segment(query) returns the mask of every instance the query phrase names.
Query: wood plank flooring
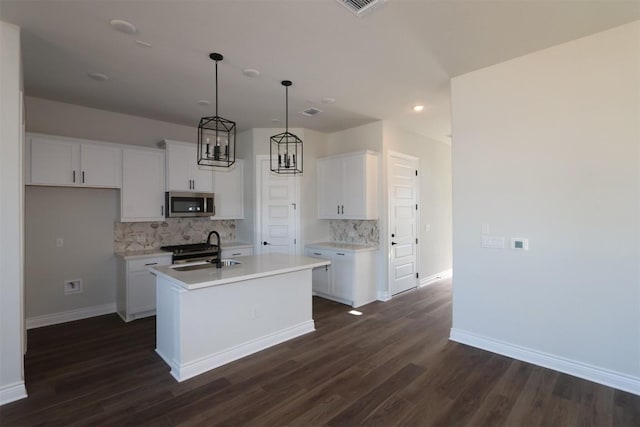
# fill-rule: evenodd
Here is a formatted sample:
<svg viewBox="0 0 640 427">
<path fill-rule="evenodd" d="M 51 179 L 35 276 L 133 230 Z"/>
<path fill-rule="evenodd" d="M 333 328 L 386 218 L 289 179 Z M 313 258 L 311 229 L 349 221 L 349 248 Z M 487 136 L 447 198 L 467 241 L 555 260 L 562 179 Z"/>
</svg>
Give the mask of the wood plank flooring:
<svg viewBox="0 0 640 427">
<path fill-rule="evenodd" d="M 522 362 L 448 341 L 451 306 L 450 280 L 401 295 L 386 303 L 374 303 L 360 309 L 364 316 L 348 315 L 349 307 L 321 299 L 314 299 L 314 315 L 317 331 L 178 384 L 170 375 L 168 368 L 155 353 L 155 317 L 124 324 L 115 314 L 28 331 L 29 350 L 24 364 L 29 398 L 0 407 L 0 425 L 7 426 L 352 426 L 640 426 L 640 397 Z"/>
</svg>

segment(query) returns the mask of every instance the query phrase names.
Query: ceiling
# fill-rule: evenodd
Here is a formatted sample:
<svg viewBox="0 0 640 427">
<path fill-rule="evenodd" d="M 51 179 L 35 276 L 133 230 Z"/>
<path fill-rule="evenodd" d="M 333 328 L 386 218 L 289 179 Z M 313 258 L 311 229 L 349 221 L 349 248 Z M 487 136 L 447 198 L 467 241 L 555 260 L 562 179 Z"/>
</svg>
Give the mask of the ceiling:
<svg viewBox="0 0 640 427">
<path fill-rule="evenodd" d="M 237 122 L 238 129 L 284 126 L 285 98 L 280 81 L 287 78 L 295 83 L 289 90 L 289 127 L 303 127 L 330 133 L 384 118 L 406 129 L 447 143 L 450 132 L 450 107 L 449 78 L 554 45 L 640 19 L 640 1 L 532 1 L 510 0 L 429 1 L 390 0 L 359 18 L 334 0 L 262 0 L 192 1 L 130 0 L 126 1 L 0 0 L 0 20 L 22 26 L 25 91 L 28 95 L 197 127 L 199 117 L 214 114 L 214 63 L 208 58 L 211 52 L 223 53 L 224 59 L 219 65 L 219 115 Z M 135 34 L 120 33 L 110 26 L 111 19 L 127 20 L 138 28 Z M 298 112 L 312 106 L 324 111 L 313 117 L 305 117 Z M 98 82 L 87 77 L 91 71 L 109 75 L 108 81 Z M 261 71 L 259 78 L 249 78 L 241 72 L 248 67 Z M 427 106 L 422 113 L 414 113 L 411 107 L 419 102 Z M 336 98 L 333 104 L 322 103 L 324 97 Z M 210 106 L 198 105 L 197 100 L 211 100 Z M 151 43 L 152 47 L 141 46 L 136 40 Z"/>
</svg>

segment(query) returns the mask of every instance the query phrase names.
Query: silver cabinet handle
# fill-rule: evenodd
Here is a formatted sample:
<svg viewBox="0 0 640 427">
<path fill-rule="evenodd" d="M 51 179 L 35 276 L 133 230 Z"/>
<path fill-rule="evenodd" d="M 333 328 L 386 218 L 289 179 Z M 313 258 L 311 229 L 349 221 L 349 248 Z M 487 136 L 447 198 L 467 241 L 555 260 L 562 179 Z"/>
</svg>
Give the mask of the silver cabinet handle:
<svg viewBox="0 0 640 427">
<path fill-rule="evenodd" d="M 240 256 L 241 255 L 240 251 L 239 253 L 233 253 L 230 255 L 235 256 Z"/>
<path fill-rule="evenodd" d="M 162 204 L 161 209 L 161 216 L 165 217 L 164 216 L 164 207 Z"/>
<path fill-rule="evenodd" d="M 82 171 L 82 183 L 85 183 L 85 171 Z"/>
<path fill-rule="evenodd" d="M 341 214 L 344 214 L 344 205 L 341 205 Z"/>
<path fill-rule="evenodd" d="M 315 252 L 312 254 L 319 256 L 323 255 L 322 254 L 317 252 Z"/>
<path fill-rule="evenodd" d="M 73 170 L 72 175 L 72 180 L 74 184 L 76 181 L 76 172 L 77 171 Z"/>
<path fill-rule="evenodd" d="M 344 256 L 346 254 L 342 253 L 336 253 L 336 255 Z"/>
<path fill-rule="evenodd" d="M 337 205 L 337 214 L 340 214 L 340 205 Z"/>
<path fill-rule="evenodd" d="M 146 263 L 145 266 L 157 265 L 159 263 L 155 262 L 153 263 Z"/>
</svg>

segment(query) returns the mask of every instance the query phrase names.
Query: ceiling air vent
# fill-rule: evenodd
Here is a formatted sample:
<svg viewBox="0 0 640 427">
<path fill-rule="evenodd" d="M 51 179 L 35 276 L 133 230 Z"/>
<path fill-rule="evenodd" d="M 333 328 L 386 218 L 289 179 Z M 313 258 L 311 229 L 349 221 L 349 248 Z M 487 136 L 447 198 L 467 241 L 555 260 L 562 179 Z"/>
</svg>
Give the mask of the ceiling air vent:
<svg viewBox="0 0 640 427">
<path fill-rule="evenodd" d="M 361 16 L 366 12 L 373 8 L 374 6 L 382 4 L 386 0 L 335 0 L 344 6 L 356 15 Z"/>
<path fill-rule="evenodd" d="M 304 110 L 300 112 L 302 114 L 309 117 L 313 116 L 322 112 L 322 110 L 312 107 L 309 108 Z"/>
</svg>

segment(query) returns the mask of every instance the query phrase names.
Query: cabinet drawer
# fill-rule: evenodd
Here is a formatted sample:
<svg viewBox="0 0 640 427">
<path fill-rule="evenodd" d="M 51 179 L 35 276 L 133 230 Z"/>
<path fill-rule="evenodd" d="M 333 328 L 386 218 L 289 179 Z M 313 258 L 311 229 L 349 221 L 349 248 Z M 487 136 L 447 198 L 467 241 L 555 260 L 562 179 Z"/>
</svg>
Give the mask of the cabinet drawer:
<svg viewBox="0 0 640 427">
<path fill-rule="evenodd" d="M 132 260 L 128 261 L 129 272 L 143 271 L 147 271 L 150 267 L 158 265 L 170 265 L 172 257 L 171 255 L 166 255 L 152 258 L 148 258 Z"/>
<path fill-rule="evenodd" d="M 222 250 L 222 258 L 226 258 L 242 256 L 248 256 L 253 255 L 253 248 L 249 247 L 245 248 L 225 249 Z"/>
<path fill-rule="evenodd" d="M 306 249 L 306 255 L 313 258 L 317 258 L 331 260 L 332 255 L 332 251 L 330 251 L 319 249 L 310 248 Z"/>
</svg>

